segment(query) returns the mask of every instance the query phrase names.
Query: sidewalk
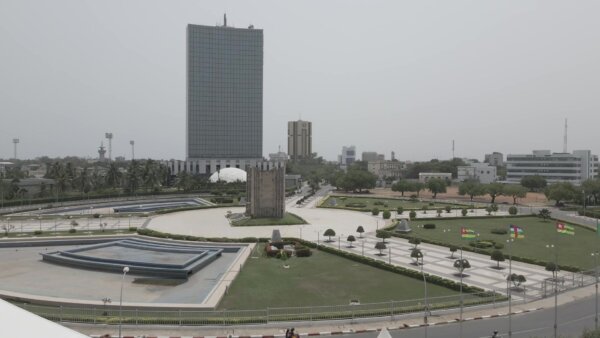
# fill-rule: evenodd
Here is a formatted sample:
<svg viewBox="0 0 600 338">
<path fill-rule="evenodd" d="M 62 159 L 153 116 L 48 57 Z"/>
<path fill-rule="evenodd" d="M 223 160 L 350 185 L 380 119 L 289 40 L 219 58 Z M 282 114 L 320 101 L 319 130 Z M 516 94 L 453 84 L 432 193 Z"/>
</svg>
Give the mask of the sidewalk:
<svg viewBox="0 0 600 338">
<path fill-rule="evenodd" d="M 404 329 L 423 325 L 422 313 L 415 313 L 406 315 L 390 317 L 384 317 L 352 321 L 350 320 L 291 323 L 277 323 L 262 325 L 218 327 L 166 327 L 140 326 L 139 328 L 123 326 L 123 337 L 224 337 L 249 337 L 253 338 L 264 337 L 283 337 L 287 327 L 295 327 L 301 336 L 331 335 L 377 331 L 385 327 L 391 330 Z M 465 308 L 463 315 L 464 321 L 477 320 L 508 315 L 508 302 L 494 308 Z M 78 324 L 63 323 L 63 325 L 93 337 L 97 337 L 104 334 L 117 335 L 118 326 L 97 326 Z M 521 314 L 554 306 L 554 297 L 547 298 L 525 304 L 521 302 L 513 302 L 512 309 L 512 314 Z M 594 285 L 581 288 L 558 295 L 558 306 L 581 299 L 594 295 L 595 289 Z M 434 311 L 429 318 L 429 325 L 440 325 L 458 321 L 459 315 L 459 309 Z"/>
</svg>

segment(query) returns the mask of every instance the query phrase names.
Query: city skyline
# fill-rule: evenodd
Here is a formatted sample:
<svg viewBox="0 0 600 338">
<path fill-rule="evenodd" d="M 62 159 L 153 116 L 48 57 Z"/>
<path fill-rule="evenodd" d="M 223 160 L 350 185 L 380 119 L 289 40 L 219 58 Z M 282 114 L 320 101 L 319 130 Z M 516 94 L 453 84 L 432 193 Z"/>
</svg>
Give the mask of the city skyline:
<svg viewBox="0 0 600 338">
<path fill-rule="evenodd" d="M 498 3 L 419 4 L 383 2 L 373 6 L 365 2 L 349 7 L 335 1 L 323 4 L 309 1 L 292 8 L 270 1 L 250 5 L 239 1 L 202 3 L 128 2 L 115 11 L 116 2 L 103 3 L 6 1 L 0 7 L 0 41 L 6 51 L 0 64 L 0 109 L 3 119 L 0 129 L 0 158 L 12 158 L 14 138 L 19 138 L 19 158 L 67 156 L 95 157 L 105 132 L 114 132 L 113 156 L 130 157 L 129 140 L 136 140 L 136 158 L 185 159 L 185 28 L 187 24 L 221 25 L 224 11 L 234 27 L 254 26 L 265 31 L 265 66 L 263 156 L 286 144 L 286 122 L 300 118 L 314 123 L 313 152 L 334 161 L 343 145 L 354 144 L 358 152 L 374 150 L 387 156 L 394 150 L 399 160 L 449 159 L 452 155 L 451 142 L 455 139 L 456 157 L 481 158 L 492 151 L 520 154 L 536 149 L 562 150 L 563 118 L 569 118 L 569 150 L 588 149 L 598 155 L 600 146 L 594 139 L 599 104 L 595 98 L 600 67 L 596 62 L 600 52 L 592 43 L 600 37 L 600 25 L 594 16 L 600 4 L 583 1 L 578 7 L 558 2 L 522 2 L 520 6 Z M 136 15 L 141 7 L 146 15 Z"/>
</svg>

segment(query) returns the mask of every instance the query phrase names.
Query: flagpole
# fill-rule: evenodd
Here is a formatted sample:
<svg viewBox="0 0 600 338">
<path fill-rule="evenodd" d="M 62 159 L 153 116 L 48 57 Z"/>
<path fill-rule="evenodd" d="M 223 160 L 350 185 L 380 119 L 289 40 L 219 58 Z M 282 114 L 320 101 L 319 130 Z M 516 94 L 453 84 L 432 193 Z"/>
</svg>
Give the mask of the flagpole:
<svg viewBox="0 0 600 338">
<path fill-rule="evenodd" d="M 463 294 L 462 290 L 463 278 L 463 267 L 464 269 L 463 262 L 463 252 L 462 245 L 461 243 L 460 252 L 460 262 L 461 266 L 460 275 L 460 320 L 459 324 L 460 332 L 459 337 L 463 337 Z"/>
<path fill-rule="evenodd" d="M 557 262 L 558 258 L 558 246 L 557 248 L 558 240 L 558 232 L 556 228 L 555 231 L 555 243 L 554 247 L 555 253 L 554 261 L 555 267 L 554 265 L 555 270 L 554 291 L 554 338 L 557 338 L 557 298 L 558 292 L 557 288 L 558 284 L 558 266 Z"/>
<path fill-rule="evenodd" d="M 509 325 L 508 336 L 512 338 L 512 289 L 510 284 L 512 281 L 512 239 L 509 234 L 508 244 L 509 246 L 509 277 L 507 281 L 508 285 L 508 294 L 509 308 L 508 315 Z M 516 228 L 515 231 L 517 231 Z M 510 235 L 510 230 L 509 233 Z"/>
</svg>

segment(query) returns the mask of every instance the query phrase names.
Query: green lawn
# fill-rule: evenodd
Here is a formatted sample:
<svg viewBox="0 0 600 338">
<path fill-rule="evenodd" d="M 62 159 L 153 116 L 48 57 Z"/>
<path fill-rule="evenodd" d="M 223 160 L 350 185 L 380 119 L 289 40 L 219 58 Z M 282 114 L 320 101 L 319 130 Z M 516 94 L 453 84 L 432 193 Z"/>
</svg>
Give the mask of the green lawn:
<svg viewBox="0 0 600 338">
<path fill-rule="evenodd" d="M 394 211 L 400 206 L 404 208 L 404 210 L 413 210 L 411 209 L 421 210 L 423 206 L 427 206 L 430 211 L 439 208 L 444 208 L 448 206 L 452 207 L 453 209 L 465 207 L 467 205 L 462 205 L 424 201 L 412 201 L 408 199 L 381 198 L 371 197 L 360 197 L 338 196 L 330 196 L 320 205 L 323 207 L 349 209 L 359 209 L 370 210 L 375 207 L 384 210 L 386 209 Z"/>
<path fill-rule="evenodd" d="M 298 216 L 292 213 L 286 213 L 283 218 L 253 218 L 245 219 L 238 221 L 232 222 L 232 226 L 253 226 L 276 225 L 289 225 L 308 224 L 305 220 Z"/>
<path fill-rule="evenodd" d="M 590 253 L 600 248 L 600 238 L 596 236 L 596 232 L 587 228 L 575 225 L 575 236 L 556 234 L 555 227 L 556 221 L 552 220 L 543 221 L 540 217 L 524 217 L 508 218 L 496 217 L 487 219 L 469 219 L 463 218 L 457 219 L 419 221 L 413 221 L 409 224 L 413 230 L 412 234 L 419 238 L 433 240 L 451 244 L 468 246 L 468 241 L 460 238 L 460 227 L 464 226 L 472 229 L 479 234 L 479 239 L 484 240 L 488 239 L 505 244 L 504 253 L 509 253 L 505 243 L 509 235 L 497 235 L 490 232 L 493 228 L 505 228 L 512 224 L 517 225 L 523 229 L 526 238 L 515 240 L 512 249 L 512 253 L 517 256 L 531 258 L 546 262 L 554 259 L 553 252 L 545 246 L 553 243 L 558 239 L 558 261 L 559 265 L 575 266 L 586 269 L 593 267 L 593 261 Z M 436 229 L 426 229 L 417 227 L 426 223 L 436 223 Z"/>
<path fill-rule="evenodd" d="M 289 269 L 282 268 L 283 261 L 273 258 L 262 257 L 255 259 L 249 258 L 219 307 L 221 309 L 260 309 L 268 307 L 288 307 L 330 305 L 347 305 L 351 299 L 358 299 L 361 303 L 382 302 L 392 300 L 418 299 L 424 297 L 422 280 L 411 278 L 365 265 L 324 252 L 313 250 L 313 256 L 298 258 L 294 257 L 288 260 Z M 433 284 L 428 284 L 428 295 L 431 297 L 458 294 L 456 292 Z"/>
</svg>

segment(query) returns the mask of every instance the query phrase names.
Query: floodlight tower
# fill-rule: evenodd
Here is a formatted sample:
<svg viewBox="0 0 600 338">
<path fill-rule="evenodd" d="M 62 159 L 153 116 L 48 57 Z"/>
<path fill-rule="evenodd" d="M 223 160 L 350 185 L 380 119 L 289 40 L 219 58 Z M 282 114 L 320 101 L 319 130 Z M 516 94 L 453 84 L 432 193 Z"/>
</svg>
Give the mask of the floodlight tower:
<svg viewBox="0 0 600 338">
<path fill-rule="evenodd" d="M 17 159 L 17 144 L 21 142 L 20 141 L 19 138 L 13 138 L 12 143 L 13 141 L 14 147 L 14 159 Z"/>
<path fill-rule="evenodd" d="M 108 139 L 108 147 L 109 161 L 112 161 L 112 142 L 113 134 L 111 133 L 105 133 L 105 138 Z"/>
<path fill-rule="evenodd" d="M 135 142 L 134 140 L 130 140 L 130 142 L 129 142 L 131 146 L 131 158 L 133 161 L 135 157 L 134 156 L 134 148 Z"/>
</svg>

